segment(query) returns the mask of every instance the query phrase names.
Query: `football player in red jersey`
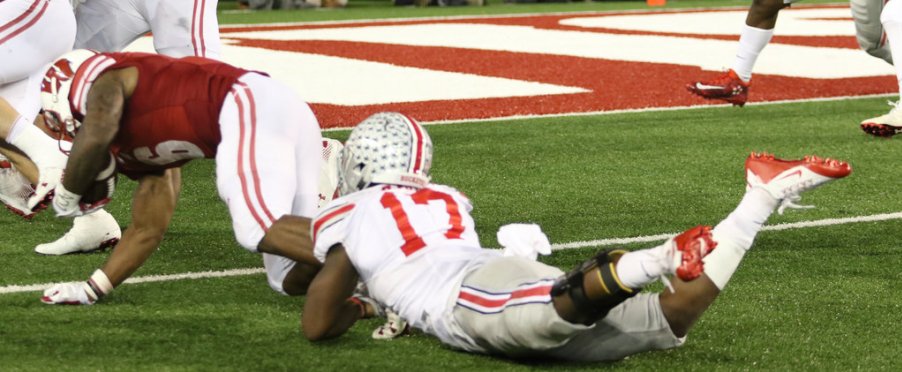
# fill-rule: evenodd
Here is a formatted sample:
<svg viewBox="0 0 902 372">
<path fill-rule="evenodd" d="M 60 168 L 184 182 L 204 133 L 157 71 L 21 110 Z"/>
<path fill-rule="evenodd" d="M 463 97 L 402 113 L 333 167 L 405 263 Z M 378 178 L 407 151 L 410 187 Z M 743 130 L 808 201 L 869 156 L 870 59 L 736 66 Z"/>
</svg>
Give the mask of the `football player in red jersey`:
<svg viewBox="0 0 902 372">
<path fill-rule="evenodd" d="M 118 52 L 146 33 L 152 32 L 155 50 L 160 54 L 176 57 L 195 56 L 218 59 L 220 55 L 221 44 L 216 13 L 217 0 L 73 0 L 77 27 L 75 49 L 89 49 L 105 52 Z M 101 209 L 94 213 L 75 219 L 72 227 L 66 234 L 54 241 L 37 245 L 34 250 L 39 254 L 58 255 L 97 250 L 113 244 L 122 234 L 113 216 Z M 172 168 L 171 174 L 177 194 L 181 186 L 179 169 Z M 14 180 L 10 181 L 12 189 L 30 190 L 30 183 L 19 181 L 17 188 Z"/>
<path fill-rule="evenodd" d="M 317 206 L 322 139 L 316 117 L 305 103 L 288 87 L 264 75 L 203 58 L 189 57 L 181 59 L 142 53 L 98 53 L 80 49 L 62 56 L 45 75 L 43 109 L 45 120 L 75 137 L 64 178 L 55 185 L 39 186 L 30 203 L 35 204 L 53 189 L 52 205 L 59 216 L 77 216 L 96 208 L 80 201 L 113 154 L 119 172 L 138 181 L 132 204 L 132 222 L 106 263 L 85 282 L 60 284 L 47 290 L 42 301 L 53 304 L 92 304 L 130 276 L 160 244 L 174 211 L 177 196 L 172 183 L 172 169 L 193 159 L 208 158 L 216 159 L 217 189 L 228 207 L 238 243 L 249 250 L 283 258 L 275 268 L 266 267 L 271 286 L 286 294 L 303 294 L 319 264 L 312 255 L 310 220 Z"/>
</svg>

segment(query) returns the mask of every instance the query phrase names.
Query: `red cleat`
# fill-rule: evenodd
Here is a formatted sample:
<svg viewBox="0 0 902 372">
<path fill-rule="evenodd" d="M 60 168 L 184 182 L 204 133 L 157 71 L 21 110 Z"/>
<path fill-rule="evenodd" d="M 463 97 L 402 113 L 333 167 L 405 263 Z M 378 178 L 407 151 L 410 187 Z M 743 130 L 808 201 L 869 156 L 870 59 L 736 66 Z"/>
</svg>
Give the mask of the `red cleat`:
<svg viewBox="0 0 902 372">
<path fill-rule="evenodd" d="M 843 161 L 809 155 L 799 160 L 789 160 L 779 159 L 770 154 L 764 153 L 752 153 L 746 160 L 747 189 L 758 187 L 763 189 L 776 199 L 781 201 L 780 214 L 786 207 L 797 208 L 804 208 L 804 206 L 795 205 L 794 202 L 800 199 L 800 193 L 814 188 L 828 182 L 848 176 L 852 170 L 850 165 Z"/>
<path fill-rule="evenodd" d="M 731 68 L 729 71 L 709 81 L 691 83 L 686 85 L 686 89 L 697 96 L 707 99 L 714 99 L 726 101 L 736 106 L 744 106 L 748 99 L 748 91 L 750 83 L 742 81 L 735 72 Z"/>
<path fill-rule="evenodd" d="M 704 272 L 704 267 L 703 258 L 716 248 L 717 242 L 714 241 L 711 233 L 711 226 L 699 225 L 684 232 L 671 239 L 668 243 L 672 243 L 675 250 L 681 253 L 679 265 L 675 270 L 675 275 L 684 281 L 690 281 L 699 277 Z"/>
</svg>

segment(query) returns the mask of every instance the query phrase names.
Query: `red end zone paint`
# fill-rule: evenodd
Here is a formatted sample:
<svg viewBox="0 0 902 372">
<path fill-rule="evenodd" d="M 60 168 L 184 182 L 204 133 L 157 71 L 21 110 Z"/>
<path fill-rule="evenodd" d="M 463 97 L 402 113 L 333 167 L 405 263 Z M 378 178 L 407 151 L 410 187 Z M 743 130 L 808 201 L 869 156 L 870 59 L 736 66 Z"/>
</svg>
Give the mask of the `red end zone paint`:
<svg viewBox="0 0 902 372">
<path fill-rule="evenodd" d="M 330 41 L 280 41 L 236 39 L 238 45 L 284 51 L 299 52 L 379 62 L 402 66 L 506 78 L 585 88 L 588 93 L 519 97 L 416 102 L 355 106 L 312 104 L 323 128 L 345 127 L 353 125 L 376 111 L 399 111 L 422 121 L 445 121 L 492 118 L 525 115 L 544 115 L 649 108 L 659 108 L 722 103 L 703 100 L 691 95 L 683 88 L 688 82 L 706 79 L 718 74 L 693 67 L 672 64 L 631 62 L 552 55 L 440 47 L 426 47 L 373 43 Z M 750 92 L 750 102 L 789 100 L 891 93 L 897 90 L 896 80 L 890 76 L 837 79 L 812 79 L 756 74 Z M 562 18 L 573 18 L 575 14 L 462 19 L 385 21 L 360 23 L 354 26 L 447 23 L 482 23 L 502 25 L 522 25 L 545 29 L 591 32 L 675 36 L 675 34 L 604 29 L 588 29 L 558 24 Z M 773 38 L 775 43 L 842 48 L 858 48 L 854 37 L 793 36 Z M 348 27 L 348 24 L 317 24 L 223 29 L 223 36 L 228 38 L 228 33 L 252 30 L 283 30 L 317 28 Z M 729 35 L 678 35 L 686 37 L 709 39 L 737 39 Z M 597 17 L 605 14 L 592 14 L 587 16 Z"/>
</svg>

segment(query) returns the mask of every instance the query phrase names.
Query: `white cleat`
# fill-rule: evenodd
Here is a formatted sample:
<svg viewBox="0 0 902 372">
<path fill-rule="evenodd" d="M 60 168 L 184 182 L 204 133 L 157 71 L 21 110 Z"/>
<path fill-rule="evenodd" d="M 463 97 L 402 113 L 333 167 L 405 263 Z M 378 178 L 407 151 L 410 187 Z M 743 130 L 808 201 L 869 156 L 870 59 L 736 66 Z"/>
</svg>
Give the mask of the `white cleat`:
<svg viewBox="0 0 902 372">
<path fill-rule="evenodd" d="M 902 132 L 902 106 L 897 102 L 888 102 L 893 107 L 889 113 L 873 118 L 862 121 L 860 126 L 863 131 L 874 136 L 881 137 L 891 137 Z"/>
<path fill-rule="evenodd" d="M 848 176 L 852 170 L 848 163 L 828 158 L 822 158 L 815 156 L 806 156 L 802 159 L 796 160 L 789 160 L 779 159 L 770 154 L 764 153 L 759 154 L 753 153 L 746 159 L 747 190 L 757 186 L 765 190 L 773 197 L 781 202 L 778 212 L 782 214 L 786 208 L 812 208 L 808 206 L 802 206 L 794 203 L 800 199 L 800 193 L 814 188 L 827 182 Z"/>
<path fill-rule="evenodd" d="M 105 209 L 94 212 L 74 219 L 73 226 L 66 234 L 54 242 L 42 244 L 35 247 L 35 252 L 46 255 L 61 255 L 96 251 L 115 245 L 121 237 L 121 230 L 115 219 Z"/>
</svg>

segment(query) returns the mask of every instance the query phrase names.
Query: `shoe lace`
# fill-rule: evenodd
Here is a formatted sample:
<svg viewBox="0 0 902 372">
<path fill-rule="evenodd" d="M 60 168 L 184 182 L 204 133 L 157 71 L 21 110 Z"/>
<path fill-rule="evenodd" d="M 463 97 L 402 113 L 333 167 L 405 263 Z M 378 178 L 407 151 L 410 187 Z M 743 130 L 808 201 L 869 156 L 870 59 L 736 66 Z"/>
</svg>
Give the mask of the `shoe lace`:
<svg viewBox="0 0 902 372">
<path fill-rule="evenodd" d="M 786 209 L 812 209 L 816 207 L 813 205 L 805 205 L 797 204 L 797 202 L 801 200 L 801 196 L 796 193 L 790 194 L 781 200 L 780 204 L 777 210 L 778 214 L 782 215 Z"/>
</svg>

